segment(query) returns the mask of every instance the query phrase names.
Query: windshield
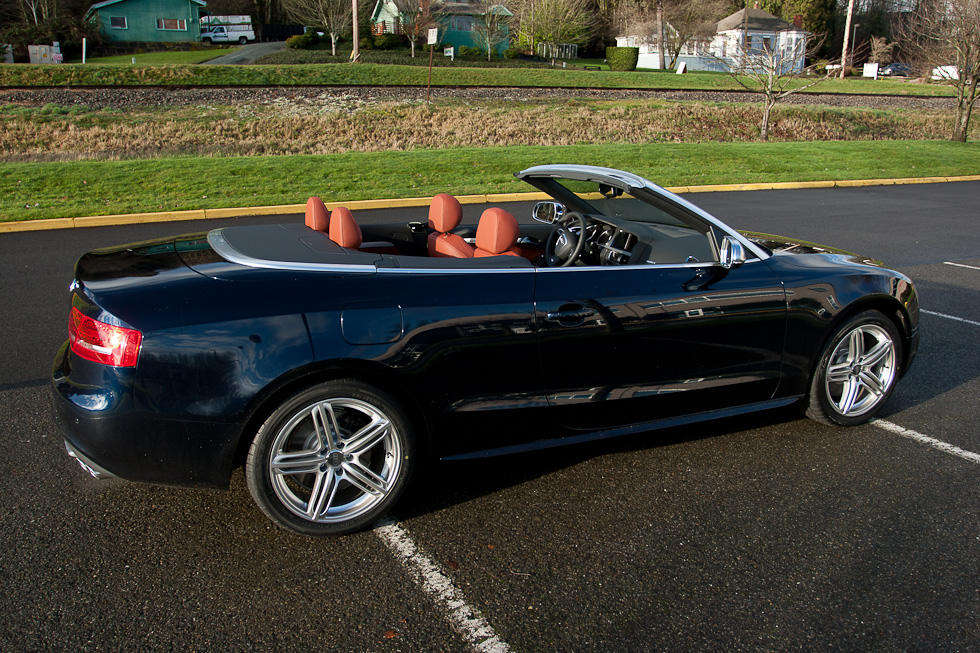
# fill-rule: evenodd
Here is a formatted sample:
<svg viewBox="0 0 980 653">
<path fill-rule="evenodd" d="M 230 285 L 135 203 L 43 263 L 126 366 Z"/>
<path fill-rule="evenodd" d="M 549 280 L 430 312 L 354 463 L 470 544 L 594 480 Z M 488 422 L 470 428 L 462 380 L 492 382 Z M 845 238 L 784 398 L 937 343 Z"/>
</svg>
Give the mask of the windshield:
<svg viewBox="0 0 980 653">
<path fill-rule="evenodd" d="M 661 208 L 645 200 L 626 192 L 593 182 L 563 179 L 556 179 L 558 184 L 577 196 L 583 204 L 589 207 L 588 213 L 600 214 L 612 218 L 618 218 L 641 223 L 686 227 L 691 228 L 690 223 L 666 211 L 667 205 Z"/>
</svg>

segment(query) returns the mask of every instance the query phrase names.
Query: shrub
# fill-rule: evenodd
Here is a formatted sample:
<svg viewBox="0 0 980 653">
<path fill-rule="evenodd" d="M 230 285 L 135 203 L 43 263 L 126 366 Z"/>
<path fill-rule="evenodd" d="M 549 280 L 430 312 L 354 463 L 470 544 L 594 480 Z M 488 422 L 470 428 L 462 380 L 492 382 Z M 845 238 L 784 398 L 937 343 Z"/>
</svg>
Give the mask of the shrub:
<svg viewBox="0 0 980 653">
<path fill-rule="evenodd" d="M 402 39 L 398 35 L 390 34 L 382 34 L 375 37 L 374 41 L 375 45 L 378 49 L 387 50 L 395 49 L 401 45 Z"/>
<path fill-rule="evenodd" d="M 310 49 L 318 42 L 319 38 L 317 32 L 311 29 L 302 34 L 290 36 L 286 41 L 286 45 L 288 48 L 299 49 Z"/>
<path fill-rule="evenodd" d="M 634 71 L 637 66 L 639 51 L 639 47 L 606 47 L 606 57 L 610 70 L 619 72 L 628 71 Z"/>
<path fill-rule="evenodd" d="M 370 50 L 374 48 L 374 39 L 366 36 L 367 37 L 361 37 L 359 41 L 359 46 L 361 50 Z"/>
<path fill-rule="evenodd" d="M 520 54 L 519 50 L 515 48 L 509 48 L 504 51 L 504 57 L 511 60 L 519 58 Z"/>
<path fill-rule="evenodd" d="M 466 45 L 460 47 L 458 52 L 460 56 L 474 56 L 483 57 L 483 52 L 479 47 L 471 46 L 464 46 Z"/>
</svg>

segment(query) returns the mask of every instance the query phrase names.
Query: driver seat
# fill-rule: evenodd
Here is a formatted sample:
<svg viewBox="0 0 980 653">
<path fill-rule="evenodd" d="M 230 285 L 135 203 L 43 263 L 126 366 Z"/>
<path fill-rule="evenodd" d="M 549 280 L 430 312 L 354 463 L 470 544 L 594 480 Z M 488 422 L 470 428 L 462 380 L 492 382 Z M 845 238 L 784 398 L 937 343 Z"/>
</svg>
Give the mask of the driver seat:
<svg viewBox="0 0 980 653">
<path fill-rule="evenodd" d="M 473 257 L 485 257 L 503 255 L 520 256 L 519 252 L 513 251 L 519 236 L 519 226 L 515 217 L 510 213 L 498 207 L 485 209 L 479 221 L 476 236 L 476 249 Z"/>
</svg>

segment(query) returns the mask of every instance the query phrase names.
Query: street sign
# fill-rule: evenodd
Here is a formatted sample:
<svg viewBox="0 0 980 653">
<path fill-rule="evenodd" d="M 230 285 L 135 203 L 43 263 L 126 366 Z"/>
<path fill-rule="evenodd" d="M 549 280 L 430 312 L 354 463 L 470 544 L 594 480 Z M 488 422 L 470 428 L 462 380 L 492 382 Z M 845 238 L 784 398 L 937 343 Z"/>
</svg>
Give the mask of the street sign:
<svg viewBox="0 0 980 653">
<path fill-rule="evenodd" d="M 437 44 L 438 40 L 438 28 L 432 28 L 428 30 L 428 34 L 427 45 L 433 45 Z"/>
</svg>

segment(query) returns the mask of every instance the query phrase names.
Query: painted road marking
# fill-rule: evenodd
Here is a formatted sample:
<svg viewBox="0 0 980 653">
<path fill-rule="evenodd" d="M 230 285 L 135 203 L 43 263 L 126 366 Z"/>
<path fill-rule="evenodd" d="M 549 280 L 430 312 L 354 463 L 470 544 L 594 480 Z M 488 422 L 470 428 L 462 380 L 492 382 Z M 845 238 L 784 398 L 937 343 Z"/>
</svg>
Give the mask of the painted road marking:
<svg viewBox="0 0 980 653">
<path fill-rule="evenodd" d="M 509 653 L 510 647 L 500 639 L 490 624 L 484 620 L 477 609 L 468 604 L 463 594 L 455 585 L 421 549 L 411 538 L 409 534 L 392 520 L 381 521 L 375 532 L 400 561 L 415 577 L 422 590 L 431 596 L 439 607 L 444 610 L 450 623 L 475 650 L 481 653 Z"/>
<path fill-rule="evenodd" d="M 966 268 L 976 270 L 980 270 L 980 267 L 963 264 L 952 262 L 944 262 L 945 265 L 947 265 Z"/>
<path fill-rule="evenodd" d="M 955 446 L 909 429 L 907 429 L 891 422 L 880 419 L 874 419 L 870 423 L 888 431 L 930 446 L 935 448 L 941 451 L 964 459 L 980 465 L 980 454 L 967 451 Z"/>
<path fill-rule="evenodd" d="M 922 313 L 961 322 L 976 326 L 980 326 L 980 322 L 936 312 L 920 309 Z"/>
</svg>

